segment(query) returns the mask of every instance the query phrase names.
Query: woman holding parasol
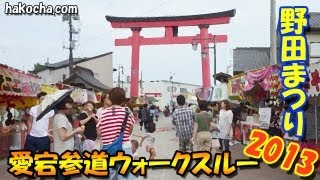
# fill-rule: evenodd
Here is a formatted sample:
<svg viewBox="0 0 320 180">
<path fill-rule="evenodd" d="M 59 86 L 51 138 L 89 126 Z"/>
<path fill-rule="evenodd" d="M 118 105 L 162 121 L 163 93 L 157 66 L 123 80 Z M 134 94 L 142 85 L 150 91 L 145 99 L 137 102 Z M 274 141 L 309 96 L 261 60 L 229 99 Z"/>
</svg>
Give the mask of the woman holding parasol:
<svg viewBox="0 0 320 180">
<path fill-rule="evenodd" d="M 39 110 L 43 110 L 36 119 L 39 120 L 52 109 L 56 109 L 56 113 L 53 119 L 53 127 L 54 147 L 54 151 L 61 155 L 63 153 L 68 150 L 70 151 L 74 150 L 74 135 L 78 133 L 84 133 L 84 126 L 73 129 L 72 126 L 67 117 L 69 110 L 72 109 L 73 100 L 70 96 L 72 91 L 66 90 L 60 90 L 50 95 L 46 96 L 42 103 L 40 105 Z M 58 170 L 58 174 L 57 179 L 72 179 L 69 177 L 64 177 L 61 171 Z"/>
</svg>

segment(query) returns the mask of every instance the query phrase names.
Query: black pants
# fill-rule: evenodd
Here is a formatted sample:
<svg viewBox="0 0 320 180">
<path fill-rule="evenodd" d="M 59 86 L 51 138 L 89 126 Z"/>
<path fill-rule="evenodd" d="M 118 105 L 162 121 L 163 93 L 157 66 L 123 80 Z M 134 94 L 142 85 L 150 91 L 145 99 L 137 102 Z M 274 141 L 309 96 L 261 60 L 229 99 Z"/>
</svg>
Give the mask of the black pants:
<svg viewBox="0 0 320 180">
<path fill-rule="evenodd" d="M 48 136 L 42 137 L 36 137 L 29 135 L 27 135 L 24 149 L 29 150 L 30 150 L 34 153 L 37 152 L 50 151 L 50 146 L 51 142 L 49 137 Z"/>
<path fill-rule="evenodd" d="M 145 130 L 147 127 L 147 123 L 149 122 L 145 121 L 142 121 L 141 119 L 140 124 L 141 127 L 144 125 Z"/>
<path fill-rule="evenodd" d="M 229 151 L 229 140 L 227 139 L 219 139 L 220 146 L 219 150 L 220 148 L 220 150 Z"/>
</svg>

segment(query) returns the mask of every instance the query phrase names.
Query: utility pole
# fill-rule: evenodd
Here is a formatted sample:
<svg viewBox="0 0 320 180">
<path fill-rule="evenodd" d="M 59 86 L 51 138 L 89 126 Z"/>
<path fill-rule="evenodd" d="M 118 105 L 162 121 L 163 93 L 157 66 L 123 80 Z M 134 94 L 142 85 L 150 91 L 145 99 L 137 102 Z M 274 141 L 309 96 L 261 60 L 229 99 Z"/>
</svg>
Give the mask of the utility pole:
<svg viewBox="0 0 320 180">
<path fill-rule="evenodd" d="M 124 81 L 124 76 L 123 78 L 124 74 L 124 67 L 122 65 L 122 87 L 123 89 Z"/>
<path fill-rule="evenodd" d="M 172 107 L 173 103 L 172 105 L 173 97 L 173 81 L 172 83 L 173 76 L 170 76 L 171 87 L 171 91 L 170 104 Z"/>
<path fill-rule="evenodd" d="M 118 87 L 120 87 L 120 68 L 121 66 L 119 64 L 118 71 Z"/>
<path fill-rule="evenodd" d="M 123 85 L 124 81 L 123 81 L 124 67 L 120 65 L 119 64 L 118 73 L 118 87 L 122 87 L 123 89 Z M 122 77 L 121 75 L 122 73 Z"/>
<path fill-rule="evenodd" d="M 69 15 L 69 75 L 70 77 L 73 72 L 73 68 L 74 64 L 73 59 L 73 49 L 72 45 L 73 41 L 72 34 L 72 17 L 73 16 Z"/>
<path fill-rule="evenodd" d="M 68 49 L 69 51 L 69 77 L 73 72 L 74 66 L 73 55 L 73 51 L 75 47 L 75 42 L 76 42 L 73 38 L 73 34 L 78 34 L 80 32 L 80 28 L 77 29 L 79 30 L 75 30 L 72 23 L 74 19 L 74 21 L 79 21 L 80 19 L 79 15 L 77 14 L 63 14 L 62 19 L 63 22 L 68 22 L 69 40 L 69 47 L 65 48 Z M 62 47 L 64 48 L 66 47 Z"/>
<path fill-rule="evenodd" d="M 214 85 L 216 85 L 216 43 L 214 39 Z M 215 36 L 214 37 L 215 39 Z"/>
<path fill-rule="evenodd" d="M 170 77 L 171 87 L 171 91 L 170 104 L 172 107 L 173 103 L 173 91 L 174 85 L 172 79 L 173 81 L 173 76 L 176 74 L 173 73 L 169 73 L 171 74 Z"/>
<path fill-rule="evenodd" d="M 142 72 L 141 70 L 141 74 L 140 77 L 141 75 L 140 80 L 140 95 L 143 94 L 143 79 Z"/>
<path fill-rule="evenodd" d="M 276 1 L 274 0 L 270 0 L 270 65 L 274 65 L 277 64 L 277 37 L 276 20 L 276 9 L 275 11 L 276 5 Z"/>
</svg>

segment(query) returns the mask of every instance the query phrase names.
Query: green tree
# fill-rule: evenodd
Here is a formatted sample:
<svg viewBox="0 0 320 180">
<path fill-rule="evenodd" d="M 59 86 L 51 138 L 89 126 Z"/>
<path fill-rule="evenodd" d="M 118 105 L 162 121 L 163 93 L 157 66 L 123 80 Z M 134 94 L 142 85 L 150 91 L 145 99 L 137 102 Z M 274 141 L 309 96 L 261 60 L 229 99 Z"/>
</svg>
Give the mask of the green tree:
<svg viewBox="0 0 320 180">
<path fill-rule="evenodd" d="M 37 73 L 42 71 L 46 69 L 48 67 L 44 65 L 39 64 L 41 63 L 37 63 L 33 65 L 35 66 L 34 67 L 32 71 L 29 71 L 30 73 L 37 74 Z"/>
</svg>

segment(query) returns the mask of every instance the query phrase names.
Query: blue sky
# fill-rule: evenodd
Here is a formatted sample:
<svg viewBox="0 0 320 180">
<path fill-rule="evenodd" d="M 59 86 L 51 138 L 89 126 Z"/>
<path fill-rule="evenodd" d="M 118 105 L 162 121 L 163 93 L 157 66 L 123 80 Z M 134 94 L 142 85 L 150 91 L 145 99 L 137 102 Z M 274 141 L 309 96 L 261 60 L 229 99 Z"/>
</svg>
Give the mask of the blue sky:
<svg viewBox="0 0 320 180">
<path fill-rule="evenodd" d="M 232 19 L 230 24 L 210 27 L 209 32 L 219 34 L 225 34 L 229 36 L 228 42 L 217 46 L 217 72 L 225 72 L 232 59 L 232 49 L 236 47 L 269 47 L 269 25 L 270 5 L 269 0 L 191 0 L 178 0 L 160 0 L 156 1 L 144 0 L 90 0 L 80 0 L 74 1 L 52 0 L 43 2 L 50 5 L 62 4 L 78 4 L 81 20 L 78 24 L 81 29 L 80 35 L 76 37 L 79 41 L 78 46 L 74 53 L 74 57 L 89 57 L 112 51 L 114 52 L 113 66 L 123 65 L 125 69 L 125 76 L 130 74 L 131 51 L 129 47 L 114 47 L 114 38 L 125 38 L 131 35 L 129 30 L 112 29 L 110 24 L 105 19 L 105 15 L 122 16 L 157 16 L 180 15 L 189 15 L 216 12 L 232 9 L 236 9 L 236 16 Z M 0 0 L 0 20 L 1 24 L 0 33 L 0 62 L 19 69 L 26 70 L 31 70 L 35 62 L 45 63 L 48 57 L 51 64 L 68 58 L 68 51 L 63 49 L 63 45 L 68 45 L 68 30 L 67 24 L 62 22 L 61 16 L 8 16 L 4 14 L 4 5 L 6 1 Z M 145 80 L 168 80 L 171 72 L 175 72 L 174 81 L 201 84 L 201 66 L 200 51 L 193 51 L 191 45 L 164 45 L 162 46 L 145 46 L 141 48 L 140 65 Z M 276 5 L 308 5 L 310 11 L 319 11 L 320 1 L 293 0 L 279 0 Z M 163 36 L 163 29 L 142 30 L 142 35 L 146 37 Z M 193 35 L 199 32 L 199 28 L 180 28 L 179 35 Z M 29 0 L 24 2 L 28 4 L 39 3 L 40 1 Z M 17 4 L 17 0 L 9 0 L 10 4 Z M 211 63 L 211 74 L 213 74 L 213 63 Z M 213 58 L 213 51 L 211 51 L 211 61 Z"/>
</svg>

